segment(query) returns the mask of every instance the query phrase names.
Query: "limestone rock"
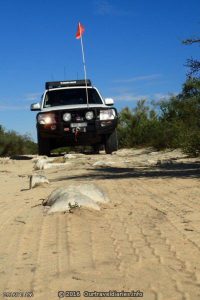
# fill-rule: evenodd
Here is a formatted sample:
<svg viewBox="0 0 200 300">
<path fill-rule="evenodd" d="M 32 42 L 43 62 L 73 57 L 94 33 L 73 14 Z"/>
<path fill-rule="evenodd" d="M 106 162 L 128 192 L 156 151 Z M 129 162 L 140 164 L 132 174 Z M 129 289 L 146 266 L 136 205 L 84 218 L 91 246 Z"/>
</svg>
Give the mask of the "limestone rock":
<svg viewBox="0 0 200 300">
<path fill-rule="evenodd" d="M 80 184 L 78 185 L 71 185 L 67 187 L 62 187 L 55 190 L 51 193 L 47 200 L 45 204 L 46 206 L 50 206 L 48 213 L 60 212 L 65 211 L 70 211 L 71 207 L 81 207 L 81 206 L 97 210 L 100 210 L 98 203 L 104 203 L 108 202 L 108 199 L 104 192 L 94 184 Z"/>
<path fill-rule="evenodd" d="M 35 187 L 38 186 L 44 186 L 45 184 L 49 184 L 49 182 L 47 178 L 45 176 L 41 175 L 31 175 L 30 178 L 30 189 Z"/>
</svg>

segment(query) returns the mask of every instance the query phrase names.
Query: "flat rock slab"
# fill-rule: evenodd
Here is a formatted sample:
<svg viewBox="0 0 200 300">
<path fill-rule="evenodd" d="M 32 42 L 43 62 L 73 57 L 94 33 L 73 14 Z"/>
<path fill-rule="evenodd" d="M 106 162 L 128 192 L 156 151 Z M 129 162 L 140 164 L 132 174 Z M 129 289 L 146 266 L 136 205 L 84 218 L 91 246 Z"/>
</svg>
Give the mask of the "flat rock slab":
<svg viewBox="0 0 200 300">
<path fill-rule="evenodd" d="M 100 205 L 99 207 L 98 203 L 107 203 L 109 200 L 106 195 L 97 185 L 93 184 L 80 184 L 78 185 L 71 185 L 66 187 L 62 187 L 55 190 L 51 193 L 47 200 L 45 204 L 45 206 L 49 206 L 48 213 L 61 212 L 65 212 L 69 211 L 73 208 L 80 207 L 85 207 L 97 210 L 100 210 Z"/>
<path fill-rule="evenodd" d="M 65 165 L 69 165 L 69 163 L 54 163 L 54 159 L 50 158 L 38 158 L 40 159 L 36 159 L 32 162 L 36 163 L 34 165 L 34 170 L 41 170 L 53 168 L 58 167 L 62 167 L 60 168 L 67 166 Z"/>
</svg>

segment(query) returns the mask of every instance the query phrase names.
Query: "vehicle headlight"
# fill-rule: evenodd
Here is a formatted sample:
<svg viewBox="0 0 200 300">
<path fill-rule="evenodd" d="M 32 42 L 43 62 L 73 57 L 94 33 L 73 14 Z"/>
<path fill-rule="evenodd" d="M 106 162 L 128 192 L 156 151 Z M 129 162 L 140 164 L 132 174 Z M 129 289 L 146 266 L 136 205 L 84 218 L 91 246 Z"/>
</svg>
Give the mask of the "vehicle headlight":
<svg viewBox="0 0 200 300">
<path fill-rule="evenodd" d="M 94 118 L 94 114 L 93 111 L 88 111 L 87 113 L 86 111 L 85 118 L 88 120 L 92 120 Z"/>
<path fill-rule="evenodd" d="M 110 109 L 106 110 L 100 110 L 100 120 L 111 120 L 115 118 L 116 114 L 115 110 L 113 109 Z"/>
<path fill-rule="evenodd" d="M 47 113 L 43 114 L 39 114 L 37 118 L 39 124 L 55 124 L 56 122 L 55 114 L 53 113 Z"/>
<path fill-rule="evenodd" d="M 63 116 L 63 120 L 67 122 L 69 122 L 71 119 L 71 114 L 69 113 L 65 113 Z"/>
</svg>

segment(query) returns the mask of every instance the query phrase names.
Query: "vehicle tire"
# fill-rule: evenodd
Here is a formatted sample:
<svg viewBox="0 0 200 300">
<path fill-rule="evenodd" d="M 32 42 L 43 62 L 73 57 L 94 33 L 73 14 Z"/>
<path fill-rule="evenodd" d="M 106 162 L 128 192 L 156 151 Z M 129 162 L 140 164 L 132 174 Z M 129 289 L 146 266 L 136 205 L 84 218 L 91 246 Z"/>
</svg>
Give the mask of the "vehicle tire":
<svg viewBox="0 0 200 300">
<path fill-rule="evenodd" d="M 105 145 L 105 150 L 106 154 L 113 154 L 111 153 L 118 150 L 118 143 L 117 134 L 116 130 L 114 131 L 106 138 Z"/>
<path fill-rule="evenodd" d="M 100 145 L 97 144 L 92 146 L 93 150 L 93 152 L 91 153 L 95 154 L 99 154 L 100 149 Z"/>
<path fill-rule="evenodd" d="M 46 139 L 38 137 L 38 153 L 39 155 L 43 155 L 50 156 L 50 144 L 49 139 Z"/>
</svg>

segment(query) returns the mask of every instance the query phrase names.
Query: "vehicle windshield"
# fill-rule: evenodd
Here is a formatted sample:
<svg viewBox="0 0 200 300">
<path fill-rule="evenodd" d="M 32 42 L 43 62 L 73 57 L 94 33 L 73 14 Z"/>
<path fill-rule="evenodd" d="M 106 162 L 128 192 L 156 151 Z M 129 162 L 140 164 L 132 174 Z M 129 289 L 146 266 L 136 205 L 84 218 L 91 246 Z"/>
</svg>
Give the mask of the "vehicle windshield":
<svg viewBox="0 0 200 300">
<path fill-rule="evenodd" d="M 44 107 L 48 107 L 66 105 L 76 105 L 87 104 L 86 93 L 86 89 L 84 88 L 69 88 L 71 89 L 52 90 L 47 92 L 45 97 L 44 106 Z M 92 104 L 103 104 L 101 99 L 99 95 L 95 89 L 91 88 L 88 89 L 88 93 L 89 103 Z"/>
</svg>

